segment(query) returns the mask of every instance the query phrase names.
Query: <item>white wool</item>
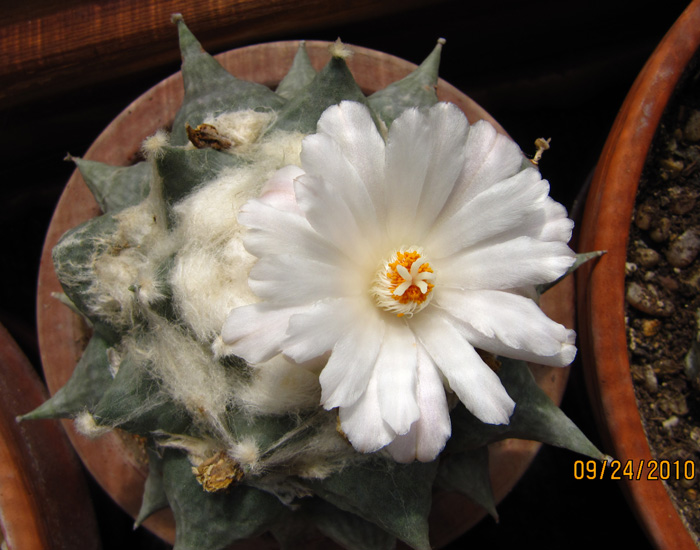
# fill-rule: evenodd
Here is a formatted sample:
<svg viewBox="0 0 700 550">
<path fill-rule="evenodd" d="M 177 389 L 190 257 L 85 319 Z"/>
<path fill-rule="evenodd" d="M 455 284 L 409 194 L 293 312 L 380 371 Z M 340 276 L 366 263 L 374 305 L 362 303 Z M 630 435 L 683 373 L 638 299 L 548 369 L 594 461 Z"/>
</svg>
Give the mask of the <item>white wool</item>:
<svg viewBox="0 0 700 550">
<path fill-rule="evenodd" d="M 247 150 L 252 144 L 256 144 L 261 136 L 270 126 L 276 118 L 276 114 L 272 111 L 260 112 L 250 109 L 232 112 L 226 112 L 214 117 L 207 117 L 204 122 L 215 127 L 218 133 L 232 142 L 234 152 L 239 153 Z"/>
<path fill-rule="evenodd" d="M 226 173 L 210 184 L 203 187 L 175 207 L 179 222 L 177 230 L 181 235 L 182 244 L 176 258 L 170 277 L 174 300 L 179 314 L 201 341 L 209 342 L 218 335 L 229 311 L 236 306 L 256 301 L 248 285 L 247 278 L 255 258 L 244 249 L 241 240 L 241 228 L 237 220 L 237 211 L 250 196 L 250 190 L 256 183 L 252 178 L 249 170 L 243 169 Z"/>
<path fill-rule="evenodd" d="M 191 464 L 196 467 L 209 458 L 221 450 L 219 445 L 213 440 L 208 438 L 198 438 L 180 434 L 172 435 L 173 434 L 156 433 L 155 436 L 162 436 L 162 439 L 157 439 L 157 442 L 160 447 L 179 449 L 186 453 Z"/>
<path fill-rule="evenodd" d="M 295 430 L 289 432 L 269 449 L 263 451 L 262 457 L 250 472 L 254 475 L 266 474 L 252 483 L 274 494 L 284 501 L 285 495 L 296 492 L 292 476 L 314 479 L 322 479 L 333 473 L 341 470 L 358 456 L 346 439 L 337 432 L 337 416 L 335 412 L 318 411 Z"/>
<path fill-rule="evenodd" d="M 260 460 L 260 450 L 255 439 L 252 437 L 245 437 L 231 445 L 227 451 L 228 455 L 233 459 L 246 471 L 254 470 L 259 462 Z"/>
<path fill-rule="evenodd" d="M 144 141 L 142 145 L 142 152 L 147 159 L 151 159 L 156 158 L 162 154 L 163 148 L 169 144 L 170 139 L 168 133 L 161 129 L 153 135 L 147 138 Z"/>
<path fill-rule="evenodd" d="M 140 353 L 151 363 L 154 375 L 160 380 L 162 390 L 184 406 L 196 421 L 207 425 L 215 432 L 222 431 L 221 420 L 231 399 L 236 382 L 234 369 L 228 369 L 213 358 L 207 347 L 198 342 L 180 328 L 172 325 L 160 318 L 153 318 L 145 341 L 126 342 L 126 346 L 133 353 Z"/>
<path fill-rule="evenodd" d="M 321 391 L 317 372 L 305 366 L 291 362 L 283 356 L 279 355 L 266 362 L 256 366 L 249 384 L 239 389 L 236 395 L 236 403 L 243 409 L 253 414 L 274 415 L 296 412 L 319 406 Z"/>
<path fill-rule="evenodd" d="M 112 378 L 116 377 L 122 360 L 122 357 L 118 350 L 112 347 L 107 349 L 107 357 L 109 364 L 109 368 Z"/>
<path fill-rule="evenodd" d="M 170 278 L 175 304 L 181 317 L 202 342 L 211 342 L 216 339 L 231 308 L 259 301 L 248 286 L 248 274 L 256 258 L 246 251 L 242 243 L 244 230 L 237 221 L 238 212 L 246 201 L 259 195 L 264 184 L 277 169 L 290 162 L 298 162 L 302 134 L 278 132 L 260 145 L 260 151 L 251 157 L 252 163 L 241 167 L 224 170 L 216 179 L 202 186 L 175 206 L 176 225 L 174 238 L 179 242 L 175 265 Z"/>
<path fill-rule="evenodd" d="M 247 285 L 247 275 L 253 263 L 247 256 L 244 250 L 236 250 L 238 243 L 229 243 L 219 250 L 191 246 L 183 249 L 178 256 L 170 278 L 179 315 L 202 341 L 212 341 L 219 333 L 228 313 L 234 307 L 251 303 L 257 300 Z"/>
<path fill-rule="evenodd" d="M 92 414 L 87 411 L 82 411 L 75 419 L 75 426 L 79 433 L 89 438 L 93 439 L 101 436 L 111 431 L 111 428 L 97 425 Z"/>
<path fill-rule="evenodd" d="M 115 324 L 127 325 L 133 324 L 135 309 L 137 305 L 137 292 L 140 287 L 156 286 L 153 282 L 159 256 L 150 249 L 154 248 L 158 250 L 167 239 L 159 207 L 150 199 L 124 210 L 114 215 L 119 224 L 117 231 L 108 238 L 104 252 L 94 258 L 92 267 L 97 277 L 91 280 L 88 299 L 92 311 L 110 317 Z"/>
<path fill-rule="evenodd" d="M 341 59 L 348 59 L 352 57 L 354 53 L 352 49 L 347 46 L 338 38 L 329 48 L 329 52 L 333 57 Z"/>
<path fill-rule="evenodd" d="M 305 135 L 297 132 L 275 132 L 271 137 L 262 141 L 260 145 L 259 154 L 260 158 L 265 158 L 272 171 L 268 175 L 265 182 L 273 172 L 287 165 L 295 165 L 300 166 L 301 145 Z"/>
</svg>

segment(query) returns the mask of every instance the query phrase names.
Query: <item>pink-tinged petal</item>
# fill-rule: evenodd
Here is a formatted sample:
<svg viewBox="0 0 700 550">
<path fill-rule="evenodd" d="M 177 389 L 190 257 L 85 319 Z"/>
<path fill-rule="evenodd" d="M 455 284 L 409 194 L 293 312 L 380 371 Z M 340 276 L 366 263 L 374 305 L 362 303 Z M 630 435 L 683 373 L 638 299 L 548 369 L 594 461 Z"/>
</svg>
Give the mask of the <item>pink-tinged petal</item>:
<svg viewBox="0 0 700 550">
<path fill-rule="evenodd" d="M 530 226 L 534 225 L 534 231 L 538 232 L 544 224 L 544 204 L 549 191 L 549 184 L 541 178 L 538 171 L 533 168 L 522 171 L 508 179 L 494 184 L 465 204 L 450 216 L 442 216 L 430 231 L 424 245 L 433 258 L 441 258 L 469 248 L 503 234 L 528 235 Z"/>
<path fill-rule="evenodd" d="M 328 108 L 320 118 L 317 127 L 318 133 L 325 134 L 334 140 L 365 186 L 371 198 L 379 217 L 383 217 L 385 211 L 381 191 L 383 183 L 385 148 L 384 140 L 379 133 L 367 107 L 357 102 L 343 101 L 339 105 Z"/>
<path fill-rule="evenodd" d="M 298 206 L 296 200 L 293 183 L 294 179 L 305 173 L 302 169 L 294 165 L 289 165 L 277 171 L 273 175 L 264 185 L 260 197 L 260 201 L 278 210 L 286 211 L 301 214 L 301 211 Z"/>
<path fill-rule="evenodd" d="M 383 419 L 398 434 L 405 434 L 413 423 L 418 419 L 420 413 L 416 399 L 416 372 L 417 366 L 416 343 L 414 335 L 403 321 L 386 322 L 386 329 L 377 360 L 374 368 L 378 379 L 378 392 L 380 408 Z"/>
<path fill-rule="evenodd" d="M 431 308 L 416 316 L 412 321 L 411 326 L 422 344 L 461 401 L 469 411 L 483 422 L 490 424 L 507 424 L 513 412 L 515 404 L 506 391 L 497 375 L 485 364 L 471 344 L 466 341 L 450 321 L 448 316 L 435 308 Z"/>
<path fill-rule="evenodd" d="M 260 363 L 268 360 L 280 352 L 280 344 L 286 332 L 290 316 L 301 311 L 301 308 L 279 308 L 269 304 L 258 303 L 236 308 L 231 311 L 223 326 L 221 335 L 224 342 L 230 346 L 229 351 L 252 364 Z"/>
<path fill-rule="evenodd" d="M 258 297 L 280 306 L 296 306 L 313 303 L 327 298 L 341 297 L 349 292 L 356 291 L 352 281 L 346 280 L 352 273 L 344 270 L 339 266 L 322 263 L 300 256 L 285 254 L 283 255 L 264 256 L 257 261 L 251 270 L 249 278 L 249 286 Z"/>
<path fill-rule="evenodd" d="M 500 341 L 506 349 L 515 351 L 522 350 L 535 357 L 551 357 L 560 355 L 564 346 L 569 346 L 572 331 L 550 319 L 545 315 L 535 302 L 522 296 L 506 292 L 484 290 L 466 291 L 444 288 L 433 298 L 442 308 L 454 317 L 467 324 L 486 338 Z M 503 353 L 510 357 L 513 353 Z"/>
<path fill-rule="evenodd" d="M 249 252 L 259 258 L 269 255 L 288 254 L 293 254 L 312 259 L 316 261 L 331 264 L 340 262 L 343 256 L 336 248 L 313 229 L 302 215 L 289 211 L 281 211 L 260 200 L 249 200 L 241 209 L 238 218 L 239 222 L 249 228 L 243 238 L 244 245 Z"/>
<path fill-rule="evenodd" d="M 432 462 L 443 449 L 451 434 L 451 424 L 445 392 L 442 381 L 437 368 L 432 359 L 422 346 L 418 346 L 417 382 L 417 400 L 420 411 L 420 416 L 405 435 L 399 435 L 387 446 L 387 450 L 397 462 L 407 463 L 417 460 L 424 462 Z"/>
<path fill-rule="evenodd" d="M 376 314 L 357 319 L 354 325 L 349 328 L 334 345 L 329 359 L 320 375 L 320 382 L 322 389 L 321 403 L 327 410 L 336 407 L 349 407 L 359 399 L 365 391 L 369 380 L 372 375 L 384 335 L 385 323 Z"/>
<path fill-rule="evenodd" d="M 492 185 L 508 178 L 520 171 L 524 157 L 518 146 L 508 137 L 498 133 L 490 123 L 481 119 L 470 126 L 465 147 L 465 160 L 462 171 L 443 212 L 444 215 L 450 215 L 455 210 Z"/>
<path fill-rule="evenodd" d="M 467 250 L 449 257 L 432 261 L 440 286 L 467 289 L 486 289 L 501 290 L 539 284 L 554 281 L 566 272 L 575 260 L 575 253 L 563 242 L 543 242 L 526 236 L 522 236 L 505 242 Z"/>
<path fill-rule="evenodd" d="M 330 351 L 346 332 L 348 332 L 357 321 L 358 307 L 355 299 L 330 299 L 314 304 L 303 313 L 294 315 L 290 318 L 287 337 L 282 344 L 283 353 L 298 363 L 304 362 Z"/>
<path fill-rule="evenodd" d="M 380 409 L 378 391 L 378 382 L 376 372 L 370 377 L 365 391 L 353 405 L 339 408 L 339 417 L 342 429 L 355 449 L 364 453 L 369 453 L 377 451 L 392 441 L 396 436 L 395 432 L 382 418 Z"/>
</svg>

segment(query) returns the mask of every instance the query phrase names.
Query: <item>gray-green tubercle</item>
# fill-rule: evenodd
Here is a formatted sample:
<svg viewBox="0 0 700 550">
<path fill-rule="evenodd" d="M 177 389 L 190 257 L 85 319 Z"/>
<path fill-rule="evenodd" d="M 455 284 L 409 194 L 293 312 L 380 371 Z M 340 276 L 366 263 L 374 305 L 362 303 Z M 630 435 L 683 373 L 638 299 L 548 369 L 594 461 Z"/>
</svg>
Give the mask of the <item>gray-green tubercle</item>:
<svg viewBox="0 0 700 550">
<path fill-rule="evenodd" d="M 183 307 L 174 303 L 171 282 L 178 265 L 178 250 L 159 250 L 154 262 L 153 289 L 134 284 L 122 290 L 129 304 L 127 313 L 116 302 L 111 315 L 109 296 L 102 296 L 95 282 L 103 275 L 97 257 L 118 261 L 121 254 L 140 254 L 138 239 L 120 226 L 130 208 L 143 206 L 155 235 L 177 231 L 177 206 L 203 185 L 225 171 L 245 166 L 251 159 L 235 151 L 192 147 L 185 126 L 194 128 L 223 113 L 247 110 L 273 115 L 262 136 L 272 136 L 276 131 L 312 133 L 324 109 L 347 99 L 367 104 L 380 130 L 388 128 L 406 107 L 429 107 L 437 102 L 438 67 L 443 40 L 413 74 L 366 98 L 350 73 L 340 46 L 325 67 L 316 73 L 302 44 L 287 75 L 276 91 L 231 76 L 202 48 L 180 17 L 176 17 L 183 59 L 184 103 L 176 116 L 169 139 L 150 159 L 125 169 L 73 158 L 105 214 L 68 232 L 54 250 L 55 267 L 66 296 L 94 328 L 94 334 L 66 386 L 25 419 L 75 417 L 88 412 L 98 427 L 119 428 L 145 437 L 150 471 L 137 524 L 167 505 L 173 510 L 177 524 L 175 550 L 222 550 L 237 541 L 270 532 L 284 548 L 303 547 L 303 538 L 317 530 L 350 550 L 389 550 L 400 540 L 416 550 L 429 550 L 428 516 L 434 487 L 463 492 L 495 516 L 495 503 L 488 476 L 488 444 L 508 437 L 535 439 L 601 459 L 602 455 L 536 385 L 525 363 L 503 359 L 498 376 L 518 405 L 508 426 L 484 425 L 459 405 L 452 412 L 453 436 L 443 454 L 431 463 L 398 464 L 380 452 L 369 455 L 356 454 L 333 429 L 333 434 L 353 457 L 328 475 L 286 475 L 274 457 L 291 455 L 325 430 L 334 412 L 297 411 L 284 415 L 255 414 L 229 403 L 215 418 L 199 416 L 191 401 L 168 398 L 167 381 L 158 375 L 147 352 L 139 353 L 165 330 L 186 342 L 196 358 L 210 347 L 181 317 Z M 270 459 L 271 468 L 238 472 L 243 478 L 225 489 L 207 493 L 193 473 L 193 465 L 185 449 L 188 441 L 209 442 L 254 441 L 262 459 Z M 211 356 L 223 374 L 243 383 L 255 376 L 242 360 Z M 136 341 L 135 352 L 116 353 Z M 279 490 L 279 483 L 295 491 Z"/>
</svg>

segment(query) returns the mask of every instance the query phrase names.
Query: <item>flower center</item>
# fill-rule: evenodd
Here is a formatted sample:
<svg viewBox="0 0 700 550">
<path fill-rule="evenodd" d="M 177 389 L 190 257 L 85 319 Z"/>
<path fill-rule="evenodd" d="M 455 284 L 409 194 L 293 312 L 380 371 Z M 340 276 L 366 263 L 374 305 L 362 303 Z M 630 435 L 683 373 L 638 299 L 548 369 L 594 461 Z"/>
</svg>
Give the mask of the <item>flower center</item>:
<svg viewBox="0 0 700 550">
<path fill-rule="evenodd" d="M 370 291 L 378 307 L 394 313 L 399 317 L 406 315 L 410 316 L 426 307 L 432 297 L 431 291 L 434 287 L 435 275 L 427 260 L 422 254 L 422 249 L 418 247 L 409 247 L 398 250 L 382 263 L 374 277 Z"/>
</svg>

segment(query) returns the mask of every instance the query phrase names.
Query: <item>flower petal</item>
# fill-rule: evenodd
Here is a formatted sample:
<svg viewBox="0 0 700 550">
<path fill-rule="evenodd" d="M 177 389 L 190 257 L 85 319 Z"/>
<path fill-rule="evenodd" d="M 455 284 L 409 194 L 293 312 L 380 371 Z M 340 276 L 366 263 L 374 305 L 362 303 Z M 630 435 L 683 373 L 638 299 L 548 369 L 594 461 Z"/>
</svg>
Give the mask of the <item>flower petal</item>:
<svg viewBox="0 0 700 550">
<path fill-rule="evenodd" d="M 434 460 L 444 447 L 451 434 L 451 425 L 448 406 L 442 381 L 435 363 L 423 347 L 419 345 L 417 349 L 417 400 L 420 411 L 420 418 L 413 423 L 408 433 L 404 435 L 399 435 L 387 446 L 387 450 L 397 462 L 407 463 L 416 460 L 427 462 Z"/>
<path fill-rule="evenodd" d="M 465 147 L 465 161 L 459 178 L 442 214 L 450 215 L 463 204 L 471 199 L 492 185 L 508 178 L 520 171 L 524 157 L 517 144 L 508 137 L 499 133 L 488 121 L 480 120 L 470 126 Z"/>
<path fill-rule="evenodd" d="M 364 453 L 375 452 L 388 444 L 395 438 L 396 434 L 382 418 L 379 404 L 378 389 L 378 380 L 375 372 L 369 378 L 365 392 L 353 405 L 345 407 L 341 406 L 339 410 L 339 417 L 342 429 L 355 449 Z"/>
<path fill-rule="evenodd" d="M 469 411 L 483 422 L 490 424 L 507 424 L 513 412 L 515 404 L 502 385 L 499 378 L 483 361 L 470 343 L 466 341 L 450 321 L 449 317 L 434 307 L 413 318 L 411 325 L 418 338 L 449 383 L 450 387 Z"/>
<path fill-rule="evenodd" d="M 413 242 L 424 235 L 442 209 L 451 192 L 462 167 L 468 124 L 465 116 L 454 104 L 438 103 L 426 112 L 408 108 L 393 122 L 388 135 L 386 155 L 385 186 L 387 208 L 386 221 L 390 237 L 397 242 Z"/>
<path fill-rule="evenodd" d="M 357 401 L 365 391 L 373 371 L 384 335 L 385 324 L 374 310 L 375 315 L 368 315 L 363 318 L 356 319 L 356 323 L 348 329 L 334 345 L 329 360 L 320 375 L 320 382 L 322 389 L 321 404 L 328 410 L 335 407 L 348 407 Z M 375 398 L 377 390 L 375 386 Z"/>
<path fill-rule="evenodd" d="M 575 331 L 571 330 L 567 330 L 566 341 L 562 342 L 561 347 L 559 352 L 550 356 L 539 355 L 527 349 L 519 349 L 510 347 L 494 336 L 488 337 L 475 329 L 468 323 L 455 319 L 455 327 L 462 335 L 468 341 L 475 347 L 489 352 L 494 354 L 548 366 L 561 367 L 569 365 L 575 357 L 577 352 L 575 344 L 576 336 Z"/>
<path fill-rule="evenodd" d="M 371 197 L 379 217 L 385 216 L 385 206 L 382 201 L 381 188 L 383 184 L 385 149 L 385 144 L 367 107 L 357 102 L 343 101 L 339 105 L 328 108 L 319 119 L 318 126 L 318 132 L 326 135 L 333 139 L 345 157 L 353 167 Z"/>
<path fill-rule="evenodd" d="M 374 367 L 378 381 L 377 388 L 382 419 L 398 434 L 405 434 L 413 423 L 418 419 L 420 413 L 416 399 L 416 370 L 417 366 L 416 345 L 415 337 L 409 328 L 402 322 L 387 322 L 385 333 L 376 363 Z"/>
<path fill-rule="evenodd" d="M 315 229 L 330 240 L 341 250 L 355 249 L 356 254 L 368 239 L 376 241 L 378 235 L 382 236 L 384 226 L 379 224 L 378 211 L 383 213 L 381 187 L 384 165 L 384 143 L 366 106 L 353 102 L 345 101 L 326 110 L 319 121 L 318 133 L 306 137 L 302 143 L 301 162 L 308 176 L 296 178 L 295 192 L 299 206 Z"/>
<path fill-rule="evenodd" d="M 358 202 L 365 202 L 362 200 L 353 202 L 346 200 L 343 194 L 339 192 L 337 182 L 327 181 L 320 176 L 305 174 L 295 179 L 295 191 L 298 203 L 306 218 L 315 231 L 331 242 L 339 250 L 354 255 L 353 260 L 365 263 L 377 260 L 372 258 L 372 247 L 367 247 L 367 229 L 372 226 L 372 220 L 377 218 L 374 214 L 358 212 L 356 207 Z M 370 242 L 376 242 L 378 235 L 380 239 L 383 234 L 375 232 L 375 236 L 370 237 Z"/>
<path fill-rule="evenodd" d="M 505 242 L 467 250 L 449 257 L 432 261 L 440 286 L 468 289 L 490 289 L 501 290 L 544 283 L 553 281 L 565 273 L 575 260 L 575 254 L 564 242 L 543 242 L 526 236 L 522 236 Z"/>
<path fill-rule="evenodd" d="M 238 218 L 240 223 L 248 227 L 243 239 L 246 250 L 259 258 L 267 255 L 292 254 L 310 258 L 317 261 L 327 263 L 338 263 L 342 256 L 337 249 L 314 230 L 303 216 L 290 210 L 280 210 L 261 200 L 254 199 L 247 202 L 240 210 Z"/>
<path fill-rule="evenodd" d="M 556 241 L 569 242 L 571 238 L 574 225 L 574 222 L 568 218 L 568 214 L 566 208 L 549 197 L 545 201 L 544 209 L 545 217 L 545 221 L 538 235 L 530 235 L 543 241 Z"/>
<path fill-rule="evenodd" d="M 454 317 L 467 324 L 486 338 L 496 340 L 502 343 L 504 349 L 516 351 L 523 350 L 536 357 L 552 357 L 560 355 L 564 346 L 570 346 L 571 335 L 572 331 L 550 319 L 545 315 L 535 302 L 522 296 L 506 292 L 485 290 L 465 291 L 450 289 L 442 289 L 435 299 L 438 304 Z M 511 353 L 500 353 L 511 358 Z"/>
<path fill-rule="evenodd" d="M 280 344 L 286 332 L 290 316 L 300 311 L 300 308 L 280 308 L 272 304 L 257 303 L 236 308 L 231 311 L 223 326 L 221 335 L 224 342 L 230 346 L 229 351 L 252 364 L 260 363 L 269 359 L 280 352 Z"/>
<path fill-rule="evenodd" d="M 544 203 L 549 191 L 549 184 L 541 178 L 539 173 L 535 168 L 522 171 L 506 180 L 496 183 L 473 198 L 450 216 L 442 216 L 433 227 L 424 245 L 433 258 L 445 257 L 493 238 L 504 233 L 511 232 L 516 236 L 539 232 L 544 224 Z M 531 230 L 530 225 L 536 226 Z"/>
<path fill-rule="evenodd" d="M 282 344 L 283 353 L 297 362 L 301 363 L 319 356 L 332 349 L 336 342 L 341 339 L 342 335 L 350 330 L 358 315 L 356 300 L 352 299 L 328 299 L 313 305 L 302 313 L 294 315 L 290 318 L 286 339 Z"/>
<path fill-rule="evenodd" d="M 357 288 L 353 281 L 347 280 L 353 273 L 336 265 L 331 265 L 300 256 L 288 254 L 264 256 L 258 260 L 251 270 L 249 278 L 249 286 L 258 297 L 281 306 L 309 305 L 317 301 L 330 297 L 341 297 L 349 291 Z"/>
<path fill-rule="evenodd" d="M 352 216 L 358 222 L 357 226 L 363 237 L 375 234 L 379 228 L 374 202 L 371 197 L 365 183 L 355 167 L 345 155 L 339 144 L 332 138 L 325 134 L 315 134 L 306 137 L 304 141 L 301 156 L 302 163 L 306 171 L 312 176 L 325 182 L 332 182 L 332 189 L 335 196 L 335 201 L 326 205 L 334 204 L 336 206 L 344 205 Z M 307 202 L 301 204 L 302 211 Z M 375 177 L 381 177 L 381 171 Z"/>
</svg>

